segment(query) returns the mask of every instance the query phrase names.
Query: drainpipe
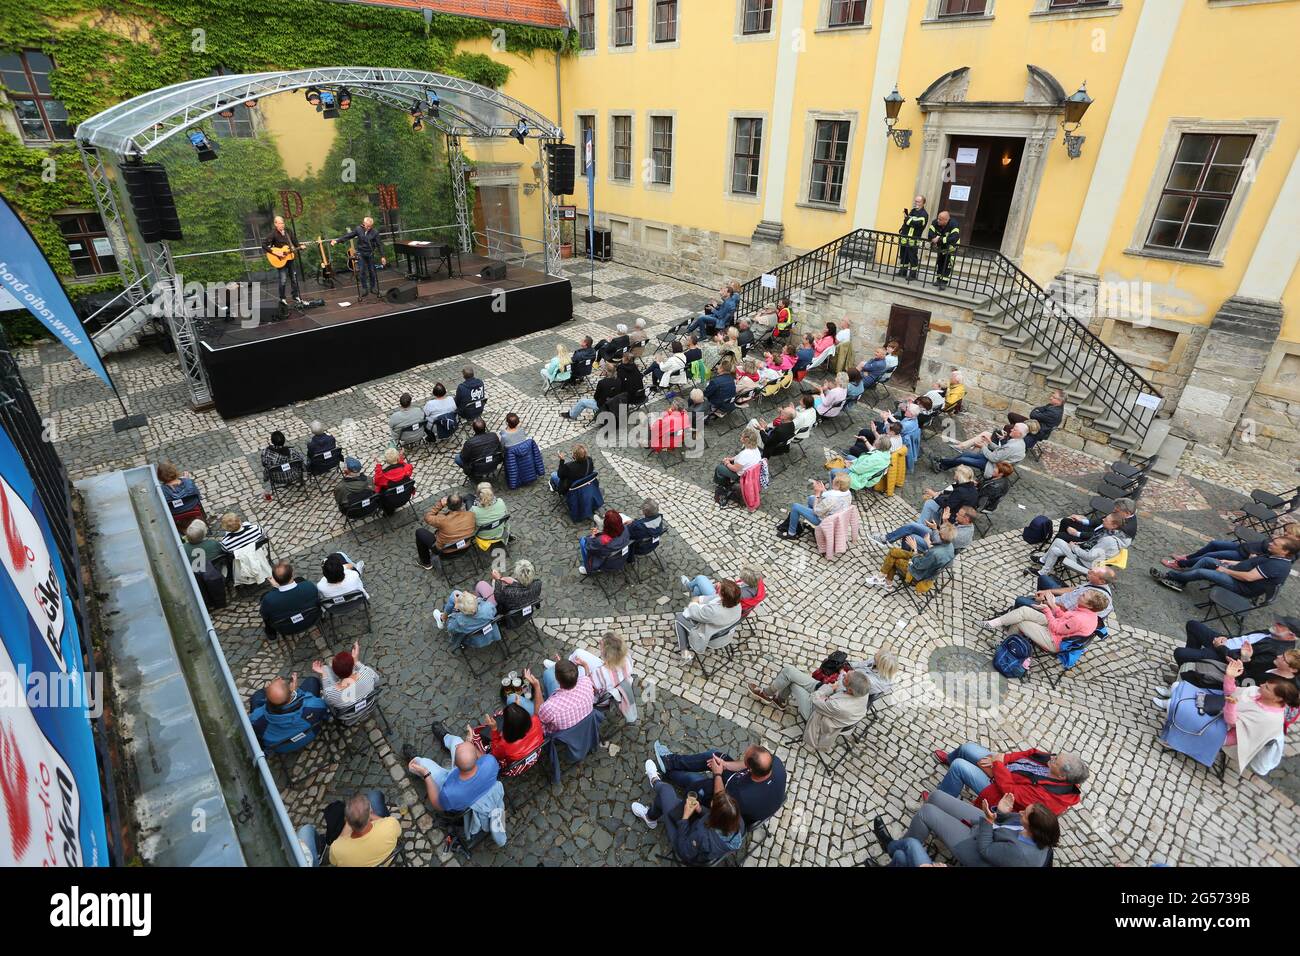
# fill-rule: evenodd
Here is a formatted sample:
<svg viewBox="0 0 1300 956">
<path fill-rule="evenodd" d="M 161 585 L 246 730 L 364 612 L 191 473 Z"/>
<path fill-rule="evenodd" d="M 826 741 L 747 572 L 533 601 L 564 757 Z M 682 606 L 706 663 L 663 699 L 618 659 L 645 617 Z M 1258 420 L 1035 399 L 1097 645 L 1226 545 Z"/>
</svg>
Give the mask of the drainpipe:
<svg viewBox="0 0 1300 956">
<path fill-rule="evenodd" d="M 555 53 L 555 72 L 557 104 L 555 121 L 562 130 L 564 123 L 561 88 L 561 71 L 560 66 L 563 49 Z M 565 47 L 567 47 L 567 40 L 571 33 L 573 21 L 572 10 L 572 0 L 567 0 L 566 7 L 566 16 L 568 23 L 563 30 L 562 35 Z"/>
</svg>

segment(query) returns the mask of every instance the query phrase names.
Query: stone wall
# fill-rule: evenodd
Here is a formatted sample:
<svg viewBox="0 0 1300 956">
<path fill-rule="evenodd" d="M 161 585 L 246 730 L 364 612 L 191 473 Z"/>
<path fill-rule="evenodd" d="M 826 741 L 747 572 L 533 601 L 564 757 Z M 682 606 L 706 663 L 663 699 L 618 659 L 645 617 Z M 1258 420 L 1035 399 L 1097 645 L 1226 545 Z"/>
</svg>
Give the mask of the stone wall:
<svg viewBox="0 0 1300 956">
<path fill-rule="evenodd" d="M 743 283 L 802 254 L 805 250 L 795 249 L 779 243 L 756 241 L 747 236 L 729 236 L 717 232 L 684 227 L 656 221 L 598 214 L 597 220 L 611 229 L 613 261 L 715 288 L 732 279 Z"/>
</svg>

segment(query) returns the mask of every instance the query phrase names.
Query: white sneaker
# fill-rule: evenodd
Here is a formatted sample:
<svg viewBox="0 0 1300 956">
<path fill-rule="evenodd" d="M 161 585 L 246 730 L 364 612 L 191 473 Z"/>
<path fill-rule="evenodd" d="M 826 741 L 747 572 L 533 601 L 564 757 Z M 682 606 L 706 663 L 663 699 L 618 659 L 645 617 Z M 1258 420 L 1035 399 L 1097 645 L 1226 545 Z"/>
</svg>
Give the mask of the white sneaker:
<svg viewBox="0 0 1300 956">
<path fill-rule="evenodd" d="M 586 575 L 588 572 L 584 565 L 580 565 L 577 570 L 580 575 Z"/>
<path fill-rule="evenodd" d="M 645 771 L 651 785 L 660 779 L 660 776 L 657 764 L 653 759 L 647 759 L 644 765 Z"/>
<path fill-rule="evenodd" d="M 653 829 L 657 827 L 657 820 L 653 820 L 648 817 L 649 807 L 639 802 L 632 802 L 631 807 L 633 814 L 644 822 L 648 828 Z"/>
<path fill-rule="evenodd" d="M 445 629 L 444 612 L 440 609 L 435 609 L 433 612 L 435 623 L 438 629 Z"/>
<path fill-rule="evenodd" d="M 1152 707 L 1163 713 L 1168 713 L 1168 709 L 1169 701 L 1160 697 L 1156 697 L 1151 699 Z"/>
<path fill-rule="evenodd" d="M 689 591 L 690 589 L 691 583 L 690 579 L 686 575 L 680 576 L 680 581 L 683 588 Z"/>
<path fill-rule="evenodd" d="M 1157 687 L 1155 693 L 1161 698 L 1168 700 L 1171 696 L 1172 692 L 1170 687 L 1161 685 Z"/>
<path fill-rule="evenodd" d="M 359 576 L 364 570 L 364 561 L 359 560 L 354 563 L 354 568 Z"/>
</svg>

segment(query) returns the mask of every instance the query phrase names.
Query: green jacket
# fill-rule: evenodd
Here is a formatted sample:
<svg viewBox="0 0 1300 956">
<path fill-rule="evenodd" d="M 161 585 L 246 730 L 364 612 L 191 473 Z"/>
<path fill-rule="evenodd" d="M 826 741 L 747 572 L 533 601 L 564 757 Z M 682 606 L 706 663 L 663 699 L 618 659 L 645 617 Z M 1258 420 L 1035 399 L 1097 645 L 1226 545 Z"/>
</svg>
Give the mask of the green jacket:
<svg viewBox="0 0 1300 956">
<path fill-rule="evenodd" d="M 850 479 L 850 488 L 855 491 L 874 485 L 884 476 L 891 463 L 891 452 L 873 450 L 850 461 L 848 468 Z"/>
</svg>

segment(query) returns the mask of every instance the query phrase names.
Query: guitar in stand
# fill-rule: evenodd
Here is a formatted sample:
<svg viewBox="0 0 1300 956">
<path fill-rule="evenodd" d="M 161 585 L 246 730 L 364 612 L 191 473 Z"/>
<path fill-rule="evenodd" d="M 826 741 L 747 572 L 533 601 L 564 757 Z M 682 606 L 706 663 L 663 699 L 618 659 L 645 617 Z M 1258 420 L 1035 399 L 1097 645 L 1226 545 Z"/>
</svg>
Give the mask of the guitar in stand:
<svg viewBox="0 0 1300 956">
<path fill-rule="evenodd" d="M 322 237 L 318 236 L 316 242 L 320 257 L 316 278 L 318 284 L 322 287 L 332 289 L 336 288 L 336 278 L 327 252 Z"/>
<path fill-rule="evenodd" d="M 360 261 L 355 246 L 355 240 L 349 240 L 347 248 L 347 265 L 354 278 L 356 297 L 357 304 L 362 300 L 362 296 L 360 280 Z"/>
</svg>

